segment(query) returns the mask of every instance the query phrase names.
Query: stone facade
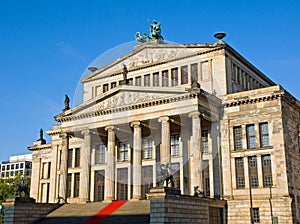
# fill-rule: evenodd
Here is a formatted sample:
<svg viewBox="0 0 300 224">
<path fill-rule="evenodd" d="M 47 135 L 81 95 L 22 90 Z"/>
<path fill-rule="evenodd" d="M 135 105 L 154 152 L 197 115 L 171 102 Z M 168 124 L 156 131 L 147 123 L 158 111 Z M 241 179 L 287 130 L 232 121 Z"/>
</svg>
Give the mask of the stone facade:
<svg viewBox="0 0 300 224">
<path fill-rule="evenodd" d="M 196 189 L 207 198 L 226 199 L 228 203 L 227 215 L 229 223 L 244 223 L 252 218 L 252 222 L 269 223 L 272 217 L 280 223 L 295 223 L 299 218 L 299 106 L 299 102 L 281 87 L 276 85 L 238 53 L 225 43 L 208 44 L 167 44 L 147 42 L 136 46 L 133 51 L 104 67 L 96 70 L 82 79 L 84 90 L 83 103 L 70 109 L 64 110 L 54 118 L 60 123 L 46 132 L 53 137 L 50 144 L 36 144 L 28 148 L 33 154 L 31 196 L 39 202 L 56 202 L 59 198 L 61 202 L 78 203 L 131 199 L 136 200 L 145 199 L 149 189 L 158 185 L 160 178 L 156 173 L 161 164 L 168 164 L 176 187 L 184 195 L 194 195 Z M 128 73 L 124 76 L 123 66 L 127 66 Z M 284 209 L 279 208 L 284 205 Z"/>
</svg>

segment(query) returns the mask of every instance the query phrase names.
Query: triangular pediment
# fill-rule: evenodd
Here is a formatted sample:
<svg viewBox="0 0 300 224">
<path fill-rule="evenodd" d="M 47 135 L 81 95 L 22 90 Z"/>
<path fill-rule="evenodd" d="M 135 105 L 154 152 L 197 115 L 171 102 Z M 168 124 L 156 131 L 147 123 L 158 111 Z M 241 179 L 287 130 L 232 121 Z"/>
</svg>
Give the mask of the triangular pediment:
<svg viewBox="0 0 300 224">
<path fill-rule="evenodd" d="M 98 111 L 109 110 L 115 110 L 119 108 L 128 107 L 141 103 L 145 103 L 149 102 L 156 100 L 160 100 L 180 94 L 186 94 L 186 89 L 179 87 L 176 88 L 172 87 L 161 87 L 153 88 L 149 89 L 145 87 L 136 87 L 124 85 L 123 86 L 119 86 L 99 96 L 85 102 L 69 110 L 65 111 L 61 114 L 56 116 L 56 120 L 61 120 L 61 118 L 71 116 L 79 116 L 85 114 L 93 113 Z"/>
<path fill-rule="evenodd" d="M 81 82 L 87 82 L 101 78 L 121 74 L 122 72 L 123 64 L 125 64 L 130 72 L 144 67 L 153 66 L 153 65 L 167 63 L 171 61 L 177 60 L 191 56 L 197 54 L 208 51 L 219 46 L 212 44 L 191 44 L 187 45 L 181 44 L 161 44 L 145 43 L 143 44 L 137 45 L 133 51 L 105 66 L 96 70 L 82 79 Z"/>
</svg>

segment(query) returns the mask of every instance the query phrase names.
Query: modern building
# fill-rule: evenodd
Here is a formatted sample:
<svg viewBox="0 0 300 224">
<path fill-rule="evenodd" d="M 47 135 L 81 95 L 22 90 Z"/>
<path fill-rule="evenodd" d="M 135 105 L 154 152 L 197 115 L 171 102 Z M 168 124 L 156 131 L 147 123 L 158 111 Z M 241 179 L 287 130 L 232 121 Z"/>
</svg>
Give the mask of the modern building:
<svg viewBox="0 0 300 224">
<path fill-rule="evenodd" d="M 168 164 L 174 180 L 174 187 L 181 190 L 181 194 L 193 195 L 197 189 L 203 197 L 227 199 L 227 217 L 228 223 L 269 223 L 294 223 L 299 222 L 300 195 L 299 118 L 300 102 L 280 86 L 273 82 L 230 46 L 221 40 L 212 44 L 168 44 L 158 40 L 150 40 L 136 45 L 133 51 L 103 67 L 91 69 L 91 73 L 81 79 L 84 88 L 83 103 L 70 109 L 68 96 L 65 102 L 65 109 L 54 118 L 59 124 L 46 132 L 53 137 L 51 143 L 47 144 L 36 143 L 28 148 L 33 154 L 31 189 L 31 196 L 39 202 L 56 202 L 58 197 L 70 203 L 84 203 L 89 201 L 134 200 L 145 199 L 149 189 L 160 184 L 159 168 L 161 164 Z"/>
<path fill-rule="evenodd" d="M 31 176 L 32 155 L 33 154 L 23 154 L 25 155 L 10 156 L 10 157 L 9 161 L 3 161 L 0 166 L 0 177 L 3 178 L 11 178 L 15 177 L 19 175 L 24 176 L 30 178 Z"/>
</svg>

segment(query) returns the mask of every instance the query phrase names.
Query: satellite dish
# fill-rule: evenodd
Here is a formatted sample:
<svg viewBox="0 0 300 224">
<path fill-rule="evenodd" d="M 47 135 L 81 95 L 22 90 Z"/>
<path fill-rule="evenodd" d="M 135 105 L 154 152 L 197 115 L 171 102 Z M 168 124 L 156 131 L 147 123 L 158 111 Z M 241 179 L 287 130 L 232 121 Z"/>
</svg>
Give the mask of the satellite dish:
<svg viewBox="0 0 300 224">
<path fill-rule="evenodd" d="M 226 35 L 226 33 L 220 32 L 215 34 L 214 33 L 214 37 L 218 39 L 218 40 L 222 40 Z"/>
</svg>

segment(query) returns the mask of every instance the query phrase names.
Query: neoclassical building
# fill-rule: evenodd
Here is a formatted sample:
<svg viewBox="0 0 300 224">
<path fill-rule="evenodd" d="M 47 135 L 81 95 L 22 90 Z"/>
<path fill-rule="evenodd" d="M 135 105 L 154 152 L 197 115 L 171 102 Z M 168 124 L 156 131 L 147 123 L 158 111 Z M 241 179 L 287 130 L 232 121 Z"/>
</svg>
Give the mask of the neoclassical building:
<svg viewBox="0 0 300 224">
<path fill-rule="evenodd" d="M 36 141 L 33 146 L 28 147 L 32 154 L 32 167 L 31 196 L 39 202 L 57 202 L 58 198 L 69 203 L 79 203 L 118 200 L 135 200 L 146 199 L 146 194 L 150 188 L 159 186 L 160 176 L 156 174 L 161 164 L 168 164 L 174 181 L 174 187 L 181 190 L 181 194 L 194 195 L 196 187 L 203 197 L 226 199 L 227 203 L 227 223 L 248 223 L 252 219 L 253 223 L 271 223 L 271 219 L 276 223 L 295 223 L 299 221 L 300 185 L 299 171 L 300 167 L 299 146 L 299 118 L 300 103 L 284 89 L 273 82 L 225 42 L 221 41 L 211 44 L 168 44 L 156 39 L 137 44 L 131 52 L 101 68 L 91 68 L 91 73 L 81 79 L 84 88 L 83 103 L 69 109 L 67 100 L 64 110 L 54 118 L 60 123 L 45 133 L 53 137 L 51 143 Z"/>
</svg>

